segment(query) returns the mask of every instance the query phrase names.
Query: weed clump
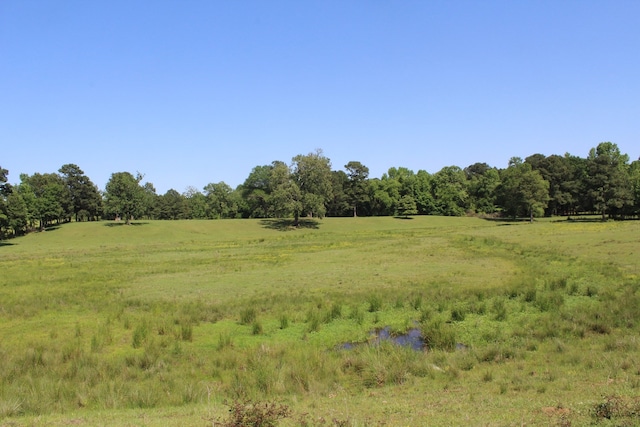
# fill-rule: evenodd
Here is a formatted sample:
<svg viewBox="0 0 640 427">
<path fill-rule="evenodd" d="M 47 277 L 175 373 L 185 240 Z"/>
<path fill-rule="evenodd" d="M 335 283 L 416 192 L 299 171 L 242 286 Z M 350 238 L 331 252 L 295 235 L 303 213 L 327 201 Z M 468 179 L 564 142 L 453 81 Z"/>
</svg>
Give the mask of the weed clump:
<svg viewBox="0 0 640 427">
<path fill-rule="evenodd" d="M 634 425 L 640 420 L 640 397 L 630 398 L 626 398 L 621 396 L 613 395 L 611 396 L 606 396 L 603 402 L 596 403 L 592 408 L 591 412 L 594 418 L 599 421 L 605 419 L 619 421 L 632 421 Z M 626 424 L 618 424 L 621 425 L 628 425 Z"/>
<path fill-rule="evenodd" d="M 372 313 L 381 310 L 382 306 L 382 298 L 378 295 L 371 295 L 368 299 L 368 311 Z"/>
<path fill-rule="evenodd" d="M 224 427 L 273 427 L 277 425 L 277 421 L 283 419 L 290 417 L 292 413 L 291 409 L 286 405 L 273 402 L 258 402 L 237 400 L 232 403 L 227 405 L 229 408 L 229 414 L 227 418 L 216 423 Z"/>
<path fill-rule="evenodd" d="M 240 314 L 240 324 L 246 325 L 250 325 L 251 324 L 255 321 L 257 316 L 256 311 L 254 308 L 248 308 L 243 310 L 242 310 Z"/>
</svg>

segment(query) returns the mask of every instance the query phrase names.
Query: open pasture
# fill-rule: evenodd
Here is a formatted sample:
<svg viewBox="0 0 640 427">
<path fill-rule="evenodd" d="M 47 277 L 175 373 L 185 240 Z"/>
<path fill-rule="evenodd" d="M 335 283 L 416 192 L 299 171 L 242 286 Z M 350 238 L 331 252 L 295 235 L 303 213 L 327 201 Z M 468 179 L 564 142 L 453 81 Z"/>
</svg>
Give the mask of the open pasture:
<svg viewBox="0 0 640 427">
<path fill-rule="evenodd" d="M 304 221 L 297 230 L 278 220 L 140 221 L 130 226 L 110 222 L 74 223 L 0 244 L 0 425 L 211 425 L 223 420 L 229 409 L 222 402 L 243 399 L 284 403 L 293 411 L 282 425 L 573 425 L 639 422 L 640 368 L 640 264 L 636 258 L 640 242 L 640 222 L 596 222 L 547 219 L 533 223 L 428 216 L 411 218 L 330 218 Z M 372 345 L 372 332 L 385 327 L 397 334 L 419 327 L 428 349 L 420 352 L 388 344 Z"/>
</svg>

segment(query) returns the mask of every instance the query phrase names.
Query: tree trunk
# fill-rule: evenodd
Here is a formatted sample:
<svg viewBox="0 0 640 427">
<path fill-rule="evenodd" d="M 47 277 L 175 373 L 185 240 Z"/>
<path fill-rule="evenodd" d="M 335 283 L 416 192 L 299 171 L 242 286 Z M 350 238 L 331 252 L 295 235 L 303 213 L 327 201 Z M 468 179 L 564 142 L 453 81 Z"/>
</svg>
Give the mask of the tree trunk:
<svg viewBox="0 0 640 427">
<path fill-rule="evenodd" d="M 353 217 L 357 217 L 357 212 L 356 205 L 354 205 L 353 208 Z"/>
</svg>

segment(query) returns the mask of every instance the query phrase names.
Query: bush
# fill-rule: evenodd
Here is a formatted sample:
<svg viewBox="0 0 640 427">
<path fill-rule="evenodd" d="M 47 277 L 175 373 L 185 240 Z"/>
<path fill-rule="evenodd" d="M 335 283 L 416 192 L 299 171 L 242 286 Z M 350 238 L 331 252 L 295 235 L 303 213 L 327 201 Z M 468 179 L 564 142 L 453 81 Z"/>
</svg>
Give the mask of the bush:
<svg viewBox="0 0 640 427">
<path fill-rule="evenodd" d="M 241 401 L 236 400 L 232 404 L 228 404 L 229 408 L 229 415 L 227 419 L 220 421 L 222 427 L 273 427 L 277 425 L 277 421 L 291 416 L 291 409 L 286 405 L 273 402 L 263 402 Z"/>
</svg>

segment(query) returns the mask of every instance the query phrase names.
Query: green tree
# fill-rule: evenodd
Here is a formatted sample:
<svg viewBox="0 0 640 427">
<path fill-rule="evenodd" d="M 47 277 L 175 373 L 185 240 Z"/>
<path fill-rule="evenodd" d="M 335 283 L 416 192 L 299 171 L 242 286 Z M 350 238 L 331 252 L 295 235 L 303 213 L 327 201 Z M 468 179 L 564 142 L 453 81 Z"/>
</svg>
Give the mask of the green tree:
<svg viewBox="0 0 640 427">
<path fill-rule="evenodd" d="M 285 218 L 294 214 L 296 219 L 295 224 L 298 225 L 298 221 L 299 215 L 303 207 L 301 199 L 302 198 L 300 189 L 297 183 L 293 178 L 290 168 L 283 162 L 275 161 L 270 175 L 269 182 L 268 210 L 269 216 L 279 218 Z"/>
<path fill-rule="evenodd" d="M 18 235 L 22 235 L 27 232 L 29 221 L 29 213 L 25 202 L 19 192 L 15 191 L 12 191 L 7 198 L 7 209 L 8 227 L 13 230 L 14 234 Z"/>
<path fill-rule="evenodd" d="M 542 176 L 539 171 L 533 170 L 529 163 L 525 163 L 519 158 L 512 158 L 509 163 L 509 167 L 502 171 L 501 183 L 498 189 L 500 200 L 505 214 L 515 217 L 528 215 L 532 223 L 534 216 L 539 216 L 544 214 L 544 209 L 547 205 L 549 198 L 549 183 Z"/>
<path fill-rule="evenodd" d="M 353 210 L 353 216 L 357 218 L 357 208 L 362 206 L 369 201 L 369 197 L 367 189 L 368 183 L 369 168 L 357 161 L 350 161 L 344 166 L 347 172 L 348 182 L 346 193 L 349 202 Z"/>
<path fill-rule="evenodd" d="M 443 168 L 432 176 L 432 192 L 435 205 L 435 211 L 436 215 L 456 216 L 464 215 L 468 206 L 468 198 L 466 176 L 463 170 L 456 166 L 449 166 Z"/>
<path fill-rule="evenodd" d="M 500 183 L 500 176 L 498 170 L 485 163 L 476 163 L 464 169 L 467 181 L 467 189 L 469 196 L 469 207 L 477 213 L 491 214 L 496 211 L 496 189 Z"/>
<path fill-rule="evenodd" d="M 541 154 L 535 154 L 525 159 L 525 163 L 531 164 L 533 170 L 538 170 L 541 174 L 543 178 L 549 182 L 549 202 L 545 212 L 547 216 L 563 214 L 569 214 L 578 201 L 578 196 L 575 190 L 576 178 L 574 175 L 574 170 L 567 156 L 552 155 L 547 157 Z"/>
<path fill-rule="evenodd" d="M 156 211 L 157 219 L 171 220 L 184 219 L 186 211 L 186 203 L 184 197 L 174 189 L 170 189 L 163 195 L 158 197 Z"/>
<path fill-rule="evenodd" d="M 414 215 L 418 213 L 417 206 L 415 200 L 413 196 L 409 194 L 402 196 L 398 204 L 397 209 L 397 215 L 402 216 L 406 218 L 410 215 Z"/>
<path fill-rule="evenodd" d="M 308 216 L 324 217 L 326 213 L 326 205 L 331 198 L 332 194 L 331 167 L 330 160 L 322 154 L 322 150 L 317 149 L 315 152 L 304 155 L 298 155 L 293 158 L 291 177 L 295 185 L 299 190 L 300 197 L 298 203 L 294 204 L 294 216 L 295 220 L 294 225 L 298 225 L 300 215 L 304 213 Z"/>
<path fill-rule="evenodd" d="M 399 202 L 400 196 L 399 190 L 402 185 L 395 179 L 389 178 L 388 174 L 383 174 L 382 178 L 376 178 L 369 180 L 369 209 L 372 215 L 379 216 L 386 216 L 394 214 L 397 203 Z"/>
<path fill-rule="evenodd" d="M 587 162 L 587 176 L 588 193 L 595 209 L 601 214 L 602 220 L 606 220 L 607 214 L 614 216 L 633 204 L 632 187 L 628 170 L 629 156 L 621 153 L 616 144 L 609 142 L 602 142 L 597 147 L 590 150 Z"/>
<path fill-rule="evenodd" d="M 213 218 L 235 218 L 238 212 L 238 206 L 234 194 L 234 190 L 229 185 L 224 182 L 217 183 L 209 183 L 204 188 L 204 193 L 206 197 L 209 215 Z"/>
<path fill-rule="evenodd" d="M 130 172 L 118 172 L 112 174 L 105 188 L 105 198 L 104 203 L 106 212 L 116 217 L 125 218 L 126 224 L 130 224 L 132 218 L 143 214 L 145 210 L 145 189 L 139 185 L 142 177 L 139 173 L 136 178 Z"/>
<path fill-rule="evenodd" d="M 149 219 L 156 219 L 159 217 L 160 203 L 161 196 L 157 194 L 156 190 L 153 184 L 148 181 L 141 185 L 142 193 L 141 201 L 138 216 Z M 138 173 L 136 179 L 139 183 L 143 179 L 142 175 Z"/>
<path fill-rule="evenodd" d="M 26 180 L 28 175 L 22 175 L 20 179 L 24 178 L 21 183 L 14 187 L 15 192 L 19 194 L 21 199 L 25 206 L 27 212 L 27 216 L 26 220 L 27 222 L 26 227 L 27 231 L 35 228 L 36 224 L 39 219 L 36 196 L 32 188 Z"/>
<path fill-rule="evenodd" d="M 273 164 L 254 167 L 249 175 L 240 187 L 241 196 L 246 202 L 247 211 L 244 216 L 255 218 L 264 218 L 270 215 L 269 197 L 273 188 L 271 181 L 271 176 L 276 162 Z"/>
<path fill-rule="evenodd" d="M 35 196 L 35 212 L 40 222 L 40 229 L 44 229 L 55 221 L 59 223 L 64 220 L 68 220 L 72 215 L 73 210 L 71 198 L 69 192 L 63 179 L 60 175 L 52 173 L 41 174 L 37 173 L 30 176 L 25 174 L 21 174 L 21 181 L 28 184 Z"/>
<path fill-rule="evenodd" d="M 332 187 L 332 194 L 331 198 L 327 203 L 327 216 L 340 217 L 348 216 L 353 213 L 348 194 L 347 193 L 349 189 L 349 179 L 347 175 L 344 171 L 338 170 L 340 171 L 332 171 L 331 179 Z"/>
<path fill-rule="evenodd" d="M 7 183 L 8 170 L 4 169 L 0 165 L 0 239 L 2 238 L 3 232 L 9 225 L 8 215 L 7 210 L 7 196 L 11 193 L 9 185 L 5 183 Z"/>
<path fill-rule="evenodd" d="M 65 164 L 58 170 L 62 176 L 67 187 L 71 201 L 72 212 L 77 222 L 83 219 L 95 220 L 100 216 L 102 208 L 102 199 L 97 187 L 84 173 L 76 164 Z"/>
<path fill-rule="evenodd" d="M 432 184 L 432 176 L 426 170 L 418 170 L 415 176 L 414 197 L 416 203 L 418 214 L 425 215 L 433 214 L 436 208 L 433 196 L 431 192 Z"/>
<path fill-rule="evenodd" d="M 208 218 L 208 210 L 206 196 L 195 188 L 191 186 L 192 187 L 188 187 L 183 196 L 186 202 L 186 214 L 187 218 L 194 219 L 204 219 Z"/>
<path fill-rule="evenodd" d="M 634 201 L 631 210 L 631 215 L 640 216 L 640 159 L 632 162 L 629 168 L 629 173 L 633 196 Z"/>
</svg>

